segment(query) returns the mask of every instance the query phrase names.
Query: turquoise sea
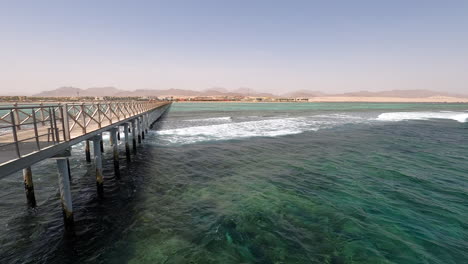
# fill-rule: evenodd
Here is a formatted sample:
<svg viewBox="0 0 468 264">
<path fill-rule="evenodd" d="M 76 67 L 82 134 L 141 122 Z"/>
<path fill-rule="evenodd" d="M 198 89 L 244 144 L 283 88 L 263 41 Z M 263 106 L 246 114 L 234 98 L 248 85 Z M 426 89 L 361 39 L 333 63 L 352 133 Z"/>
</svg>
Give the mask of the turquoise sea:
<svg viewBox="0 0 468 264">
<path fill-rule="evenodd" d="M 64 233 L 57 184 L 57 173 L 53 159 L 33 166 L 36 197 L 39 204 L 37 209 L 27 209 L 20 173 L 0 179 L 0 263 L 332 263 L 468 263 L 468 104 L 334 103 L 174 103 L 168 113 L 149 134 L 131 163 L 125 163 L 124 146 L 120 145 L 122 178 L 114 179 L 111 149 L 105 141 L 105 194 L 103 200 L 97 197 L 92 164 L 86 164 L 82 144 L 75 146 L 71 161 L 73 197 L 75 216 L 75 234 Z"/>
</svg>

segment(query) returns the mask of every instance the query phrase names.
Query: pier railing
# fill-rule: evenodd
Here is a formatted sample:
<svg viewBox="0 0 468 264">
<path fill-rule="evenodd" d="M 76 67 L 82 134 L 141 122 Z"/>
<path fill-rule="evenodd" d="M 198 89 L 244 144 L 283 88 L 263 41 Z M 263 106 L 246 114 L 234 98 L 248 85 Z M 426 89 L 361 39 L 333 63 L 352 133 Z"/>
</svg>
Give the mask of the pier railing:
<svg viewBox="0 0 468 264">
<path fill-rule="evenodd" d="M 73 211 L 71 190 L 70 147 L 84 141 L 85 145 L 84 151 L 87 163 L 94 163 L 98 197 L 102 198 L 104 190 L 103 158 L 103 133 L 108 133 L 113 154 L 115 178 L 120 178 L 120 168 L 119 139 L 124 143 L 125 149 L 126 163 L 131 162 L 130 143 L 130 132 L 132 141 L 133 153 L 137 154 L 137 143 L 141 144 L 152 125 L 169 109 L 171 102 L 149 101 L 127 101 L 121 102 L 75 103 L 14 105 L 0 108 L 0 179 L 22 169 L 27 202 L 30 207 L 36 207 L 32 170 L 31 166 L 43 160 L 51 158 L 56 159 L 61 202 L 66 230 L 73 230 Z M 91 141 L 93 146 L 93 160 L 91 156 Z M 122 130 L 123 138 L 119 138 Z"/>
<path fill-rule="evenodd" d="M 48 147 L 77 137 L 128 118 L 134 116 L 144 113 L 160 106 L 166 103 L 158 101 L 128 101 L 126 102 L 110 102 L 88 103 L 70 103 L 47 105 L 42 104 L 22 105 L 14 105 L 10 107 L 0 107 L 0 151 L 14 151 L 17 159 L 32 152 L 41 150 Z"/>
</svg>

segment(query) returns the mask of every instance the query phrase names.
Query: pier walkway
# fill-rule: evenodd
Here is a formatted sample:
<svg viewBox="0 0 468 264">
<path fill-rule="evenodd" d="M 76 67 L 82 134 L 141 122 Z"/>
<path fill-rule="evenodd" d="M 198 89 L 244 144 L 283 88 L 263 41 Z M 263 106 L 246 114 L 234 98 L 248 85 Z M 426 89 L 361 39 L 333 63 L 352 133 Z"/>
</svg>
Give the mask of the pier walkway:
<svg viewBox="0 0 468 264">
<path fill-rule="evenodd" d="M 152 124 L 158 120 L 170 106 L 170 102 L 152 101 L 133 101 L 113 102 L 42 104 L 14 105 L 0 108 L 0 179 L 19 170 L 23 170 L 24 183 L 28 205 L 32 207 L 36 206 L 32 176 L 31 166 L 39 161 L 50 158 L 56 159 L 59 179 L 59 185 L 66 228 L 73 225 L 73 212 L 72 208 L 69 177 L 70 173 L 69 165 L 70 147 L 84 141 L 86 142 L 85 153 L 87 162 L 94 160 L 96 171 L 96 181 L 99 195 L 103 190 L 102 163 L 102 133 L 110 133 L 110 138 L 114 153 L 114 166 L 116 177 L 120 175 L 119 166 L 118 140 L 124 134 L 126 158 L 130 161 L 130 133 L 132 138 L 133 152 L 136 153 L 137 142 L 141 143 Z M 91 159 L 90 146 L 91 140 L 94 144 L 93 159 Z"/>
</svg>

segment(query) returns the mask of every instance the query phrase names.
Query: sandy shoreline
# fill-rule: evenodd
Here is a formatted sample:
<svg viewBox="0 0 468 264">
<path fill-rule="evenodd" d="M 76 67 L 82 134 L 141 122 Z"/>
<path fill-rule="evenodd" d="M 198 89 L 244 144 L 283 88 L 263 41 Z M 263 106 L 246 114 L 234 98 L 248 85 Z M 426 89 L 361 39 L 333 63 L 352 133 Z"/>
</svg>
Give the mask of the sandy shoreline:
<svg viewBox="0 0 468 264">
<path fill-rule="evenodd" d="M 311 99 L 308 101 L 315 102 L 381 102 L 410 103 L 468 103 L 468 98 L 444 97 L 438 97 L 416 98 L 410 98 L 388 97 L 316 97 Z"/>
<path fill-rule="evenodd" d="M 314 97 L 309 99 L 309 103 L 314 102 L 346 102 L 381 103 L 468 103 L 468 98 L 446 97 L 437 97 L 415 98 L 386 97 Z M 176 103 L 281 103 L 279 102 L 271 102 L 237 101 L 179 101 Z M 300 103 L 298 102 L 283 102 L 286 103 Z M 303 103 L 308 103 L 306 102 L 300 102 Z"/>
</svg>

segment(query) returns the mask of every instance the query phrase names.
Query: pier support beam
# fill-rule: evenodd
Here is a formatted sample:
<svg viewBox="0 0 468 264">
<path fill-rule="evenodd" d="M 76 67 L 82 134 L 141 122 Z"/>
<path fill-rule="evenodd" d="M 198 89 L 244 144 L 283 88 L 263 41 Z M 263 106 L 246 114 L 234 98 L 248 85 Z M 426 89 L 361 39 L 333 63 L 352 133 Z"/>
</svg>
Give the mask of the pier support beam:
<svg viewBox="0 0 468 264">
<path fill-rule="evenodd" d="M 90 144 L 89 140 L 84 141 L 86 142 L 85 145 L 85 150 L 86 160 L 87 162 L 91 162 L 90 146 Z"/>
<path fill-rule="evenodd" d="M 145 119 L 143 114 L 140 118 L 140 127 L 139 127 L 141 130 L 142 139 L 144 140 L 145 138 L 145 128 L 144 130 L 145 124 Z"/>
<path fill-rule="evenodd" d="M 145 130 L 146 134 L 148 134 L 149 124 L 149 114 L 145 114 Z"/>
<path fill-rule="evenodd" d="M 135 155 L 137 151 L 136 144 L 136 122 L 135 124 L 136 120 L 134 119 L 130 122 L 132 122 L 132 138 L 133 148 L 133 152 Z"/>
<path fill-rule="evenodd" d="M 36 203 L 34 191 L 34 187 L 32 177 L 32 172 L 31 167 L 28 167 L 24 169 L 23 170 L 24 185 L 27 201 L 28 206 L 32 207 L 32 208 L 36 207 Z"/>
<path fill-rule="evenodd" d="M 137 117 L 136 119 L 138 130 L 138 143 L 141 144 L 141 138 L 142 140 L 141 131 L 141 126 L 140 117 Z"/>
<path fill-rule="evenodd" d="M 67 160 L 66 158 L 57 158 L 58 177 L 60 193 L 62 207 L 65 227 L 68 230 L 73 229 L 74 222 L 73 217 L 73 211 L 71 194 L 69 178 L 69 170 Z"/>
<path fill-rule="evenodd" d="M 120 131 L 120 127 L 115 128 L 117 129 L 117 140 L 121 141 L 119 140 L 121 140 Z"/>
<path fill-rule="evenodd" d="M 66 158 L 68 171 L 69 180 L 70 182 L 72 181 L 71 174 L 71 169 L 70 162 L 69 158 Z"/>
<path fill-rule="evenodd" d="M 100 137 L 100 142 L 99 143 L 101 152 L 104 152 L 104 145 L 102 135 Z"/>
<path fill-rule="evenodd" d="M 102 154 L 100 146 L 100 142 L 102 142 L 102 137 L 103 136 L 99 135 L 95 137 L 94 136 L 93 141 L 94 156 L 96 175 L 96 180 L 98 196 L 102 197 L 103 193 L 103 184 L 102 163 Z"/>
<path fill-rule="evenodd" d="M 130 162 L 131 158 L 130 159 L 130 154 L 129 137 L 129 127 L 128 123 L 124 123 L 124 134 L 125 146 L 126 158 L 127 162 Z"/>
<path fill-rule="evenodd" d="M 118 178 L 120 178 L 119 162 L 119 158 L 118 145 L 117 138 L 118 128 L 112 128 L 110 131 L 111 134 L 110 135 L 111 144 L 113 148 L 113 152 L 114 170 L 115 176 Z"/>
</svg>

